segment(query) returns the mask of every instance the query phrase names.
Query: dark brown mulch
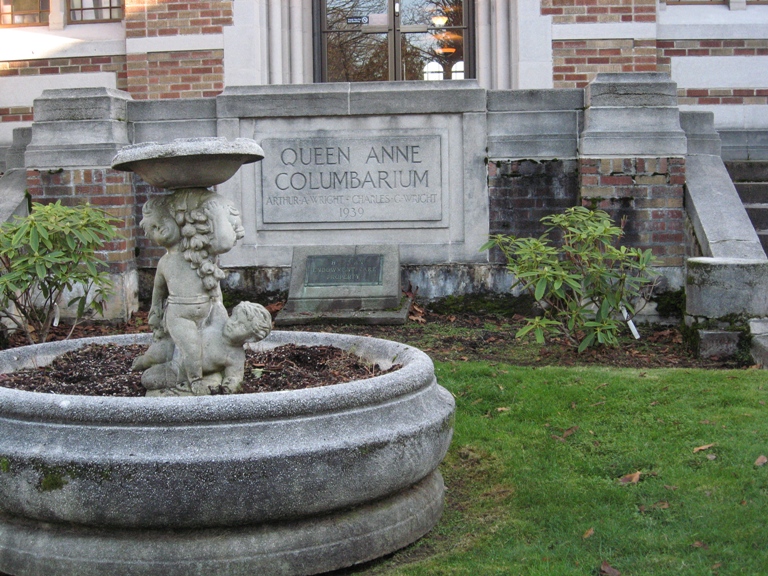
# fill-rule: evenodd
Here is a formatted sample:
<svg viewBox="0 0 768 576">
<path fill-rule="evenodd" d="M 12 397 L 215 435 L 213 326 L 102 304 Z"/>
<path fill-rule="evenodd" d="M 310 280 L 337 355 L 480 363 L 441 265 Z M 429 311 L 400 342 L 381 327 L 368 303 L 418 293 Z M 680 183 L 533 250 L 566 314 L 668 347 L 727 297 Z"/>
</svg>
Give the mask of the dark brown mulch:
<svg viewBox="0 0 768 576">
<path fill-rule="evenodd" d="M 46 367 L 24 370 L 9 374 L 0 374 L 0 386 L 28 391 L 63 394 L 102 396 L 144 396 L 146 391 L 141 384 L 141 373 L 129 371 L 134 358 L 145 351 L 146 347 L 141 345 L 120 346 L 110 345 L 91 345 L 63 355 Z M 399 365 L 392 366 L 388 371 L 381 370 L 378 365 L 369 365 L 357 356 L 332 346 L 314 346 L 310 347 L 287 344 L 265 352 L 247 351 L 243 393 L 289 390 L 330 385 L 368 378 L 399 369 Z"/>
</svg>

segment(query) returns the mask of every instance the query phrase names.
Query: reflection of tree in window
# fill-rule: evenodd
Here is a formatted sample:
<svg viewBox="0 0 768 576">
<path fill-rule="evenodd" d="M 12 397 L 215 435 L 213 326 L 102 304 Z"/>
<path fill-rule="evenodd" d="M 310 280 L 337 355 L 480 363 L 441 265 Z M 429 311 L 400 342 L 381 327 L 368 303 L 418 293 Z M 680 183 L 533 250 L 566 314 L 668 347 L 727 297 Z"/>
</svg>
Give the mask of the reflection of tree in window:
<svg viewBox="0 0 768 576">
<path fill-rule="evenodd" d="M 380 0 L 328 0 L 327 5 L 326 22 L 327 30 L 332 31 L 327 34 L 327 58 L 328 66 L 327 81 L 345 81 L 349 82 L 362 81 L 387 80 L 389 64 L 387 38 L 386 34 L 366 33 L 355 30 L 360 24 L 348 24 L 347 18 L 368 16 L 387 12 L 387 2 Z"/>
<path fill-rule="evenodd" d="M 403 67 L 409 74 L 403 78 L 410 79 L 421 78 L 428 63 L 435 62 L 442 66 L 442 79 L 452 79 L 456 64 L 464 61 L 464 23 L 463 0 L 415 0 L 403 3 L 403 13 L 400 18 L 404 25 L 416 24 L 427 25 L 430 29 L 429 34 L 403 34 L 402 50 L 404 62 L 408 58 L 412 62 L 405 62 Z M 463 78 L 463 66 L 459 77 Z M 416 74 L 409 73 L 412 68 Z M 431 71 L 430 78 L 435 73 Z"/>
</svg>

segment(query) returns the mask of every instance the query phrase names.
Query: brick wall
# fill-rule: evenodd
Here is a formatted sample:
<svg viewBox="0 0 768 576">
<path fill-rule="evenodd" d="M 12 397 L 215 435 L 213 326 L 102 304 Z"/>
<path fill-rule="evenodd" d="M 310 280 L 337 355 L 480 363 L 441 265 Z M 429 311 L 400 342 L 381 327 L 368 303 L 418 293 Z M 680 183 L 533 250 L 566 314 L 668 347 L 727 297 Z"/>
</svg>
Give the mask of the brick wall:
<svg viewBox="0 0 768 576">
<path fill-rule="evenodd" d="M 489 193 L 490 233 L 520 236 L 540 236 L 546 230 L 539 220 L 544 216 L 564 210 L 578 203 L 579 185 L 579 163 L 575 160 L 557 160 L 543 161 L 522 160 L 518 161 L 492 161 L 488 163 Z M 503 258 L 499 251 L 492 251 L 491 256 L 493 261 L 502 262 Z"/>
<path fill-rule="evenodd" d="M 206 50 L 204 51 L 178 52 L 161 52 L 145 54 L 132 54 L 128 56 L 127 70 L 128 78 L 127 90 L 135 100 L 151 99 L 191 98 L 212 97 L 217 95 L 224 89 L 224 50 Z"/>
<path fill-rule="evenodd" d="M 656 22 L 656 4 L 655 0 L 541 0 L 541 15 L 551 15 L 554 24 L 597 23 L 636 22 Z"/>
<path fill-rule="evenodd" d="M 166 253 L 166 249 L 149 240 L 145 233 L 138 226 L 142 218 L 142 207 L 150 197 L 156 197 L 163 194 L 167 194 L 168 191 L 157 188 L 150 185 L 143 180 L 138 175 L 132 174 L 133 189 L 135 194 L 134 219 L 137 224 L 136 253 L 136 264 L 138 268 L 156 268 L 158 260 Z"/>
<path fill-rule="evenodd" d="M 689 58 L 712 56 L 726 57 L 741 56 L 768 56 L 768 39 L 730 39 L 726 40 L 657 40 L 659 71 L 666 72 L 671 72 L 671 58 Z M 705 86 L 698 88 L 678 88 L 679 104 L 684 105 L 729 104 L 741 105 L 768 104 L 768 78 L 765 82 L 766 89 L 744 88 L 709 88 Z"/>
<path fill-rule="evenodd" d="M 620 39 L 606 39 L 604 40 L 579 40 L 553 41 L 553 79 L 555 88 L 583 88 L 601 72 L 658 72 L 657 40 Z"/>
<path fill-rule="evenodd" d="M 116 225 L 120 233 L 120 237 L 107 244 L 102 254 L 105 262 L 109 264 L 109 273 L 119 273 L 135 268 L 134 257 L 134 250 L 136 242 L 135 203 L 131 182 L 131 174 L 106 168 L 88 168 L 84 169 L 69 169 L 52 172 L 27 169 L 27 187 L 33 201 L 45 203 L 61 200 L 62 204 L 73 206 L 87 202 L 106 211 L 117 220 Z"/>
<path fill-rule="evenodd" d="M 212 0 L 207 2 L 154 0 L 125 0 L 125 21 L 127 38 L 136 38 L 180 35 L 221 34 L 224 26 L 230 26 L 233 22 L 232 0 Z"/>
<path fill-rule="evenodd" d="M 580 181 L 582 205 L 602 209 L 609 213 L 617 224 L 626 218 L 624 244 L 644 249 L 650 249 L 657 258 L 657 266 L 682 266 L 685 249 L 683 194 L 685 179 L 685 158 L 666 158 L 580 159 Z"/>
<path fill-rule="evenodd" d="M 126 59 L 124 55 L 114 55 L 112 56 L 100 56 L 11 61 L 0 62 L 0 78 L 5 77 L 65 74 L 103 72 L 110 72 L 116 74 L 116 86 L 120 89 L 126 89 Z"/>
<path fill-rule="evenodd" d="M 12 107 L 10 108 L 0 108 L 0 122 L 23 122 L 27 121 L 31 122 L 33 119 L 33 111 L 32 107 Z"/>
<path fill-rule="evenodd" d="M 224 50 L 201 50 L 178 52 L 155 52 L 129 55 L 127 66 L 128 75 L 127 90 L 136 100 L 211 97 L 218 95 L 224 88 Z M 191 2 L 160 0 L 126 0 L 126 38 L 135 38 L 192 35 L 223 34 L 223 26 L 231 26 L 233 22 L 233 0 L 213 0 L 205 2 Z"/>
</svg>

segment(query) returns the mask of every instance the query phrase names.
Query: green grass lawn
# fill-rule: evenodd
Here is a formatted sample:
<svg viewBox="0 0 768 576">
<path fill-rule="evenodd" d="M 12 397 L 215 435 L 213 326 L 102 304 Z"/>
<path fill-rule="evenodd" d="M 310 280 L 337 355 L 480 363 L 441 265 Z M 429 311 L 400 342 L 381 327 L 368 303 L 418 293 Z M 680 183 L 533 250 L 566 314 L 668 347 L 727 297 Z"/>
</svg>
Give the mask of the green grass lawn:
<svg viewBox="0 0 768 576">
<path fill-rule="evenodd" d="M 724 371 L 688 369 L 526 368 L 483 362 L 437 362 L 438 381 L 455 395 L 457 407 L 454 441 L 441 469 L 447 485 L 447 507 L 441 522 L 425 539 L 389 558 L 348 572 L 358 574 L 415 575 L 599 575 L 604 562 L 624 575 L 768 574 L 768 465 L 755 466 L 757 458 L 768 453 L 768 372 L 754 370 Z"/>
</svg>

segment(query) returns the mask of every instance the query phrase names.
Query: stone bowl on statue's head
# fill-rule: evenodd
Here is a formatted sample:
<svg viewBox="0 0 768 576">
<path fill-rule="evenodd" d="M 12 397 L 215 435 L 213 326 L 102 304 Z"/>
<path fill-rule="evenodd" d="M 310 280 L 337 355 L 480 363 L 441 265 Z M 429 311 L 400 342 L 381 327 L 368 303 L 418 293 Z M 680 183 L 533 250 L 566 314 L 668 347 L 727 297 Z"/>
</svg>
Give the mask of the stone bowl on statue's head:
<svg viewBox="0 0 768 576">
<path fill-rule="evenodd" d="M 136 172 L 145 182 L 157 187 L 169 189 L 192 188 L 208 188 L 225 182 L 235 174 L 241 165 L 260 161 L 264 156 L 262 148 L 253 140 L 240 138 L 230 141 L 225 138 L 208 137 L 201 138 L 177 139 L 169 143 L 150 142 L 126 146 L 119 151 L 112 161 L 112 166 L 115 170 Z"/>
</svg>

